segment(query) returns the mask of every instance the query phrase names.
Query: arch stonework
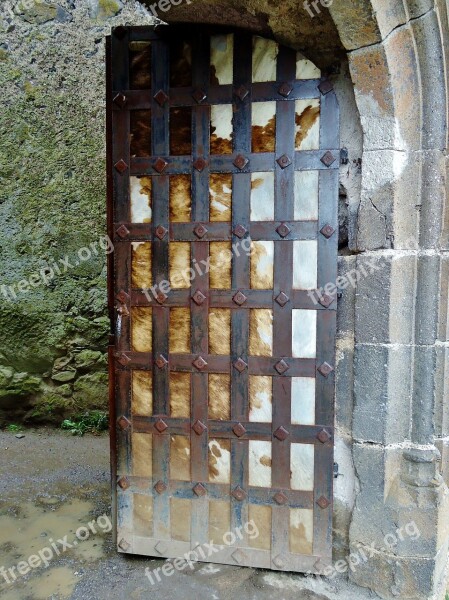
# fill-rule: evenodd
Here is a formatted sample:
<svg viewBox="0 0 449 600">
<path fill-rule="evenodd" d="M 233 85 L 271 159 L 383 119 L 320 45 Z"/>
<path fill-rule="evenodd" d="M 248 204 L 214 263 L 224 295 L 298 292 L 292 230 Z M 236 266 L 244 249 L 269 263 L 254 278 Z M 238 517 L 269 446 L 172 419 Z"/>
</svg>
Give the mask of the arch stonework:
<svg viewBox="0 0 449 600">
<path fill-rule="evenodd" d="M 342 166 L 341 181 L 349 208 L 348 245 L 340 258 L 340 275 L 359 276 L 355 289 L 345 289 L 340 300 L 337 357 L 337 459 L 343 477 L 336 479 L 335 556 L 362 549 L 371 558 L 349 573 L 353 582 L 372 589 L 384 599 L 444 599 L 447 578 L 449 515 L 449 410 L 448 406 L 449 336 L 447 301 L 449 270 L 449 213 L 446 197 L 447 137 L 448 133 L 447 70 L 449 46 L 447 5 L 444 1 L 420 0 L 334 0 L 328 9 L 318 4 L 320 12 L 312 19 L 302 3 L 288 1 L 276 4 L 268 0 L 197 0 L 190 5 L 173 6 L 164 18 L 168 21 L 217 23 L 245 27 L 302 51 L 333 79 L 342 109 L 343 144 L 347 141 L 350 162 Z M 396 545 L 385 548 L 385 535 L 395 535 Z"/>
</svg>

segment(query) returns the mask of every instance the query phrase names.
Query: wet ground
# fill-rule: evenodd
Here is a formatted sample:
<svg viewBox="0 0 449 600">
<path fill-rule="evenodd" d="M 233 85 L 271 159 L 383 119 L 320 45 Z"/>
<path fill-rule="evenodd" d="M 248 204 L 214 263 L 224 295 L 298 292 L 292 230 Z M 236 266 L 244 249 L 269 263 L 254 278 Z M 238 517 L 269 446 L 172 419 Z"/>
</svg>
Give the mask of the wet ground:
<svg viewBox="0 0 449 600">
<path fill-rule="evenodd" d="M 171 598 L 175 600 L 243 600 L 267 600 L 275 597 L 280 600 L 366 600 L 377 596 L 338 580 L 327 582 L 322 579 L 245 568 L 199 563 L 191 570 L 176 572 L 152 584 L 145 575 L 145 568 L 152 570 L 163 566 L 164 560 L 126 556 L 116 553 L 109 527 L 110 506 L 109 489 L 109 451 L 107 435 L 74 437 L 65 432 L 42 429 L 35 431 L 25 431 L 25 438 L 19 439 L 12 433 L 0 431 L 0 599 L 5 600 L 131 600 Z"/>
</svg>

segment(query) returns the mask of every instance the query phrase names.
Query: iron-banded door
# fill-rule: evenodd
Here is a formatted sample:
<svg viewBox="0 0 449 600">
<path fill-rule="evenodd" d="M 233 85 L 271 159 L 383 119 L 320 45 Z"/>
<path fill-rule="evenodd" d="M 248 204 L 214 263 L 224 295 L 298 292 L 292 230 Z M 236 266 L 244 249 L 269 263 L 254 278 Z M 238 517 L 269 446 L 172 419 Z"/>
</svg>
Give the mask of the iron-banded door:
<svg viewBox="0 0 449 600">
<path fill-rule="evenodd" d="M 205 560 L 289 571 L 318 571 L 331 561 L 335 297 L 310 293 L 336 278 L 338 166 L 338 107 L 332 87 L 307 59 L 273 42 L 241 32 L 189 30 L 159 35 L 149 28 L 116 28 L 111 35 L 111 80 L 108 93 L 112 134 L 110 164 L 111 196 L 110 231 L 115 243 L 111 304 L 115 307 L 115 344 L 112 362 L 116 450 L 112 463 L 116 480 L 118 547 L 121 552 L 175 558 L 211 540 L 223 548 Z"/>
</svg>

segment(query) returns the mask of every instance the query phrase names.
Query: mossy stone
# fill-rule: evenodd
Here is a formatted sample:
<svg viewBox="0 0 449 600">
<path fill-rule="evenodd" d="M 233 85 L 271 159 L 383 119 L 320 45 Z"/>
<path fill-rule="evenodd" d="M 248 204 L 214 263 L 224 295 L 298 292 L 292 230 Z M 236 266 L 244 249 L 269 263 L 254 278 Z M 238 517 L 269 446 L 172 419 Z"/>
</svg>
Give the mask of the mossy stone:
<svg viewBox="0 0 449 600">
<path fill-rule="evenodd" d="M 78 370 L 83 371 L 105 370 L 107 366 L 107 354 L 97 351 L 87 349 L 82 351 L 75 355 L 75 364 Z"/>
<path fill-rule="evenodd" d="M 34 0 L 30 6 L 29 0 L 27 3 L 21 2 L 18 7 L 24 20 L 30 23 L 37 24 L 42 24 L 55 19 L 58 11 L 58 7 L 56 4 L 44 2 L 41 0 Z"/>
<path fill-rule="evenodd" d="M 66 370 L 68 371 L 64 371 L 58 372 L 53 375 L 52 376 L 52 380 L 58 382 L 64 383 L 75 380 L 76 374 L 76 370 Z"/>
<path fill-rule="evenodd" d="M 74 384 L 74 390 L 73 397 L 78 408 L 82 411 L 96 409 L 103 410 L 107 410 L 108 404 L 108 373 L 98 372 L 79 377 Z"/>
</svg>

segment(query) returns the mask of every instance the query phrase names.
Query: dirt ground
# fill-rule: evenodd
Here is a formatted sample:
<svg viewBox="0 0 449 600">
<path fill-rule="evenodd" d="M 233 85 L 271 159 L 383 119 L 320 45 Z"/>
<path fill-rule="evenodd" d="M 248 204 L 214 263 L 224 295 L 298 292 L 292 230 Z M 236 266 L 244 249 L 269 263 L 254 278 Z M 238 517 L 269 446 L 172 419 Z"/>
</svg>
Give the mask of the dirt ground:
<svg viewBox="0 0 449 600">
<path fill-rule="evenodd" d="M 0 432 L 0 597 L 4 600 L 122 600 L 159 599 L 190 600 L 271 599 L 274 595 L 279 600 L 367 600 L 378 596 L 339 580 L 326 581 L 320 578 L 204 563 L 198 563 L 193 568 L 162 577 L 160 583 L 154 576 L 153 585 L 145 575 L 145 568 L 152 570 L 163 566 L 164 560 L 121 555 L 116 552 L 108 525 L 110 515 L 109 452 L 107 435 L 74 437 L 65 432 L 48 429 L 24 431 L 25 437 L 18 439 L 14 433 Z M 74 533 L 78 531 L 85 540 L 78 540 Z M 30 560 L 29 566 L 19 563 Z"/>
</svg>

